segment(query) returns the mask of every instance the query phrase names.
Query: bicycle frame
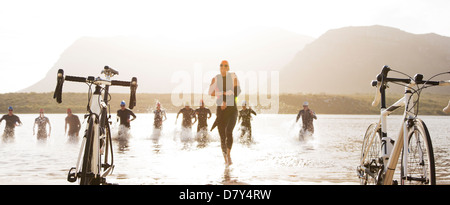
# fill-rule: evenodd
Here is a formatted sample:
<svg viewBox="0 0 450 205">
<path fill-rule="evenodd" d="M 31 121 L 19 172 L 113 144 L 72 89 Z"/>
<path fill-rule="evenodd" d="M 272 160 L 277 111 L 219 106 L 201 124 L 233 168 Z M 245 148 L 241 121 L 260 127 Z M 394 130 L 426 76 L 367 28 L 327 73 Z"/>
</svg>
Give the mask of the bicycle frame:
<svg viewBox="0 0 450 205">
<path fill-rule="evenodd" d="M 405 92 L 403 97 L 387 108 L 385 103 L 386 99 L 385 93 L 386 85 L 382 84 L 379 79 L 376 83 L 377 91 L 375 99 L 372 104 L 372 106 L 377 106 L 381 102 L 380 118 L 374 129 L 375 131 L 381 128 L 381 159 L 382 157 L 384 167 L 383 172 L 384 176 L 383 181 L 383 185 L 392 185 L 394 173 L 402 150 L 408 150 L 408 138 L 410 131 L 410 126 L 408 125 L 410 121 L 416 119 L 416 114 L 413 108 L 413 101 L 411 100 L 413 93 L 412 88 L 418 84 L 416 83 L 423 83 L 421 76 L 420 78 L 408 79 L 409 83 L 405 87 Z M 387 135 L 387 117 L 389 115 L 400 107 L 405 107 L 396 141 Z M 432 85 L 443 86 L 450 86 L 450 81 L 440 81 L 435 83 Z M 362 167 L 365 160 L 368 155 L 369 149 L 366 149 L 360 163 L 360 167 Z M 372 146 L 377 133 L 378 132 L 374 132 L 370 138 L 371 140 L 368 147 Z M 390 69 L 388 66 L 387 69 L 383 68 L 382 73 L 387 80 L 387 73 Z M 404 156 L 403 163 L 407 164 L 408 157 L 407 156 L 407 152 L 403 152 Z M 406 166 L 403 166 L 405 175 L 407 174 Z M 405 82 L 407 80 L 395 79 L 394 80 Z M 374 81 L 371 85 L 375 86 Z"/>
</svg>

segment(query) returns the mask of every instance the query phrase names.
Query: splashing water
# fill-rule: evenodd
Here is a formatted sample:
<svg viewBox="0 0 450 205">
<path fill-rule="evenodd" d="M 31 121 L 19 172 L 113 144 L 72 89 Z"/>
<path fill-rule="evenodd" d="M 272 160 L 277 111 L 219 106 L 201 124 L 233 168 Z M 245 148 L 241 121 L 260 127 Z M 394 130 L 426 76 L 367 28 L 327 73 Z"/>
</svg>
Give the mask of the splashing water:
<svg viewBox="0 0 450 205">
<path fill-rule="evenodd" d="M 376 120 L 378 116 L 354 115 L 318 115 L 318 120 L 314 120 L 315 132 L 312 137 L 304 141 L 299 140 L 300 123 L 295 123 L 295 115 L 260 114 L 252 120 L 252 144 L 239 143 L 240 131 L 237 124 L 233 134 L 234 141 L 231 153 L 233 164 L 228 167 L 224 165 L 217 128 L 207 134 L 208 143 L 203 146 L 199 146 L 196 123 L 191 130 L 182 130 L 180 124 L 174 124 L 177 114 L 168 114 L 161 130 L 153 130 L 153 114 L 137 114 L 137 119 L 131 122 L 131 127 L 126 136 L 119 135 L 120 126 L 113 122 L 112 129 L 115 168 L 113 174 L 107 177 L 108 182 L 122 184 L 358 184 L 359 180 L 356 175 L 363 135 L 368 125 Z M 14 141 L 9 143 L 0 142 L 0 184 L 72 184 L 66 181 L 68 170 L 76 163 L 81 140 L 70 143 L 64 133 L 64 114 L 48 114 L 52 126 L 52 136 L 43 142 L 38 142 L 32 131 L 35 115 L 19 115 L 24 125 L 16 128 Z M 450 162 L 450 141 L 447 135 L 450 131 L 450 117 L 442 116 L 423 116 L 432 137 L 436 161 L 437 184 L 450 184 L 450 175 L 447 169 Z M 393 120 L 387 132 L 394 135 L 397 131 L 399 116 L 392 116 Z M 86 125 L 84 121 L 79 139 L 83 136 Z M 209 129 L 215 119 L 209 119 Z M 3 123 L 0 131 L 2 135 Z"/>
</svg>

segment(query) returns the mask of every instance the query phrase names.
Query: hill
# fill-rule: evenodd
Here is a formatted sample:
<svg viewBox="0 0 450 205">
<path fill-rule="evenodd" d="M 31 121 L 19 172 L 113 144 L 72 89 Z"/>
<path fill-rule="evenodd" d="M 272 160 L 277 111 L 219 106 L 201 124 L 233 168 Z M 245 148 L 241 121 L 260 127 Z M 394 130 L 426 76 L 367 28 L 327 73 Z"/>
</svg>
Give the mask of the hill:
<svg viewBox="0 0 450 205">
<path fill-rule="evenodd" d="M 300 92 L 307 93 L 316 93 L 320 92 L 335 93 L 373 93 L 373 88 L 369 85 L 384 65 L 388 65 L 393 69 L 398 70 L 413 76 L 417 73 L 423 73 L 425 80 L 438 73 L 450 71 L 450 38 L 433 34 L 418 35 L 405 32 L 395 28 L 380 26 L 366 26 L 362 27 L 348 27 L 330 30 L 308 45 L 294 57 L 292 61 L 280 71 L 280 88 L 281 92 L 294 93 Z M 449 88 L 443 88 L 433 89 L 436 93 L 449 93 Z M 394 91 L 400 91 L 404 88 L 394 88 Z M 392 74 L 399 78 L 404 76 Z M 449 79 L 449 74 L 444 78 Z"/>
<path fill-rule="evenodd" d="M 291 60 L 296 53 L 302 49 L 305 45 L 313 40 L 312 38 L 281 29 L 257 27 L 237 32 L 233 35 L 190 42 L 181 42 L 162 36 L 154 36 L 146 38 L 126 36 L 108 37 L 83 37 L 77 40 L 61 54 L 60 58 L 48 72 L 45 78 L 20 92 L 50 92 L 54 90 L 56 83 L 56 74 L 58 69 L 64 69 L 67 75 L 92 76 L 100 76 L 100 72 L 106 64 L 119 71 L 120 76 L 113 78 L 119 80 L 129 80 L 133 77 L 137 77 L 139 84 L 138 92 L 149 93 L 169 93 L 177 86 L 176 79 L 172 79 L 177 71 L 192 81 L 199 77 L 194 75 L 194 69 L 199 69 L 204 76 L 208 71 L 218 74 L 220 61 L 224 59 L 229 60 L 231 69 L 237 71 L 279 70 Z M 73 83 L 66 83 L 64 87 L 65 91 L 74 92 L 86 92 L 86 88 Z M 112 92 L 129 92 L 124 88 L 114 88 Z"/>
</svg>

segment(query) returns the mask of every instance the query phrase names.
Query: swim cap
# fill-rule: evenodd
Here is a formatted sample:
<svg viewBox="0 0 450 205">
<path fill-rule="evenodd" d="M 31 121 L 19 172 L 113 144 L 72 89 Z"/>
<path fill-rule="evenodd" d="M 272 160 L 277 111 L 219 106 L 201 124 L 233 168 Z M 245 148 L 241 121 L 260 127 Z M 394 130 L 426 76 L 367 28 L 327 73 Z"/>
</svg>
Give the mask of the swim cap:
<svg viewBox="0 0 450 205">
<path fill-rule="evenodd" d="M 204 102 L 202 98 L 199 103 L 201 107 L 203 104 L 204 106 Z"/>
<path fill-rule="evenodd" d="M 247 104 L 248 103 L 244 100 L 242 103 L 242 106 L 246 106 Z"/>
<path fill-rule="evenodd" d="M 70 108 L 69 109 L 68 107 L 67 112 L 72 112 Z"/>
<path fill-rule="evenodd" d="M 120 106 L 125 106 L 126 104 L 124 100 L 122 100 L 120 104 Z"/>
<path fill-rule="evenodd" d="M 13 108 L 14 107 L 10 106 L 9 105 L 8 110 L 13 110 Z"/>
<path fill-rule="evenodd" d="M 309 104 L 306 100 L 303 104 L 303 106 L 309 106 Z"/>
<path fill-rule="evenodd" d="M 39 111 L 41 113 L 42 112 L 43 114 L 44 110 L 44 109 L 41 108 Z"/>
</svg>

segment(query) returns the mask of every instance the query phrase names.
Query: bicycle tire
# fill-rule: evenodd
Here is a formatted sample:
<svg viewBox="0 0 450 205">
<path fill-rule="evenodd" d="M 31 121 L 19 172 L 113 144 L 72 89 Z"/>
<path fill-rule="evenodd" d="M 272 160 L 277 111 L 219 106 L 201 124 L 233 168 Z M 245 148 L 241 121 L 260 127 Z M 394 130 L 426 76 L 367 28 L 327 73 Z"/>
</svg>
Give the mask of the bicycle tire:
<svg viewBox="0 0 450 205">
<path fill-rule="evenodd" d="M 435 167 L 435 163 L 433 149 L 430 135 L 426 125 L 423 121 L 419 119 L 414 119 L 414 126 L 410 130 L 408 134 L 408 153 L 407 176 L 405 176 L 404 169 L 405 164 L 404 159 L 404 150 L 402 150 L 401 171 L 400 180 L 402 185 L 436 185 Z"/>
<path fill-rule="evenodd" d="M 93 123 L 94 123 L 92 118 L 90 117 L 88 121 L 88 123 L 89 123 L 87 132 L 85 133 L 86 141 L 82 162 L 83 162 L 82 166 L 80 182 L 80 185 L 92 185 L 93 179 L 94 177 L 90 175 L 92 175 L 90 163 L 90 159 L 92 154 L 93 141 L 92 140 L 94 132 L 93 127 L 94 127 Z"/>
<path fill-rule="evenodd" d="M 379 174 L 383 166 L 380 162 L 381 154 L 381 129 L 377 127 L 378 123 L 371 123 L 367 129 L 363 140 L 360 158 L 360 162 L 364 167 L 360 168 L 362 173 L 360 175 L 360 184 L 363 185 L 379 184 L 380 178 Z M 367 151 L 367 155 L 365 158 L 364 156 Z"/>
</svg>

